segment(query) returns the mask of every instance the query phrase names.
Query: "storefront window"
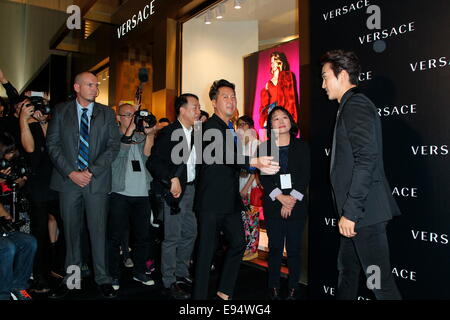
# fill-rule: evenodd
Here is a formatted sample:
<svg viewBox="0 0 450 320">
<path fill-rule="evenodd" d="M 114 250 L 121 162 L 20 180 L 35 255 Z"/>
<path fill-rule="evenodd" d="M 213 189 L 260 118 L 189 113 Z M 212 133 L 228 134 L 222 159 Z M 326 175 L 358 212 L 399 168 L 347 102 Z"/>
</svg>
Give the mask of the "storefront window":
<svg viewBox="0 0 450 320">
<path fill-rule="evenodd" d="M 276 105 L 285 106 L 298 122 L 300 66 L 299 51 L 299 23 L 298 0 L 253 0 L 237 1 L 229 0 L 220 2 L 182 24 L 182 60 L 181 93 L 189 92 L 198 95 L 203 109 L 210 114 L 214 113 L 208 94 L 210 87 L 214 80 L 223 79 L 235 83 L 239 116 L 246 115 L 252 118 L 258 134 L 264 128 L 268 112 Z M 263 251 L 268 251 L 267 238 L 262 222 L 258 248 Z M 263 213 L 261 208 L 259 221 L 263 222 Z"/>
<path fill-rule="evenodd" d="M 99 95 L 96 99 L 96 102 L 106 105 L 109 105 L 109 67 L 108 67 L 96 73 L 99 84 Z"/>
<path fill-rule="evenodd" d="M 213 110 L 208 96 L 209 87 L 214 80 L 224 78 L 236 84 L 236 89 L 239 115 L 246 114 L 254 119 L 257 131 L 264 121 L 259 121 L 260 109 L 267 114 L 268 108 L 263 111 L 261 92 L 272 77 L 270 70 L 271 64 L 271 53 L 275 51 L 286 51 L 296 86 L 296 105 L 292 109 L 294 113 L 298 104 L 299 82 L 299 59 L 298 40 L 299 26 L 298 19 L 298 0 L 253 0 L 237 1 L 230 0 L 219 2 L 207 10 L 185 22 L 182 29 L 182 92 L 191 92 L 198 95 L 203 109 L 211 114 Z M 284 43 L 288 47 L 278 47 Z M 269 105 L 270 99 L 265 99 Z"/>
</svg>

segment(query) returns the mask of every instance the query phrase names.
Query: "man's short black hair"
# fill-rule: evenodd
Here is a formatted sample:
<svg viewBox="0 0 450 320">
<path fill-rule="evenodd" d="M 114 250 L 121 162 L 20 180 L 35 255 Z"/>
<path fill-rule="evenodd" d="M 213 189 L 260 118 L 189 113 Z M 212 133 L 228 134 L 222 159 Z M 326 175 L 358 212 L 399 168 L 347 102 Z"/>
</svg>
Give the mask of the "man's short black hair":
<svg viewBox="0 0 450 320">
<path fill-rule="evenodd" d="M 188 93 L 184 93 L 186 94 L 182 94 L 176 98 L 175 103 L 175 111 L 177 116 L 179 115 L 181 107 L 188 103 L 188 102 L 187 98 L 190 97 L 194 98 L 198 100 L 199 100 L 198 96 L 194 95 L 196 94 Z"/>
<path fill-rule="evenodd" d="M 170 124 L 170 120 L 167 118 L 164 117 L 160 119 L 159 118 L 158 123 L 161 123 L 166 122 Z"/>
<path fill-rule="evenodd" d="M 222 79 L 214 81 L 211 87 L 209 92 L 209 96 L 211 100 L 215 100 L 217 98 L 217 94 L 220 88 L 223 87 L 228 87 L 235 91 L 235 84 L 232 83 L 224 79 Z"/>
<path fill-rule="evenodd" d="M 359 59 L 354 52 L 350 51 L 338 50 L 332 50 L 327 52 L 322 56 L 321 61 L 322 66 L 326 64 L 326 63 L 330 63 L 332 69 L 335 76 L 337 77 L 342 70 L 346 70 L 349 75 L 350 83 L 354 85 L 358 85 L 358 80 L 361 69 Z"/>
<path fill-rule="evenodd" d="M 209 119 L 209 113 L 203 110 L 200 110 L 200 119 L 203 115 L 204 116 L 208 119 Z"/>
</svg>

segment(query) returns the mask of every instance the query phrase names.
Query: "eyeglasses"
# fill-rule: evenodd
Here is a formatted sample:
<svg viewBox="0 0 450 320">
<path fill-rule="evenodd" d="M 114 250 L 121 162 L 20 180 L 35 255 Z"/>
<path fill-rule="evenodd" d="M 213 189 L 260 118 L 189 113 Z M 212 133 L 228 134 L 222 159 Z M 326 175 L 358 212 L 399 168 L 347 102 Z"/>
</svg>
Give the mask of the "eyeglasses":
<svg viewBox="0 0 450 320">
<path fill-rule="evenodd" d="M 134 115 L 132 114 L 126 113 L 128 114 L 119 114 L 119 116 L 126 117 L 131 117 Z"/>
</svg>

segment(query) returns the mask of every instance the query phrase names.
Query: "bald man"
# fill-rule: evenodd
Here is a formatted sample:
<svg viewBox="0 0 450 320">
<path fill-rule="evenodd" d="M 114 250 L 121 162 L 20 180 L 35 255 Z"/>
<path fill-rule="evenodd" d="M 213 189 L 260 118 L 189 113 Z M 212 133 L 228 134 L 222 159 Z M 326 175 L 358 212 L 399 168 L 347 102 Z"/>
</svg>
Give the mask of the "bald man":
<svg viewBox="0 0 450 320">
<path fill-rule="evenodd" d="M 115 120 L 114 111 L 109 107 L 96 103 L 95 99 L 98 95 L 98 82 L 96 76 L 88 72 L 84 72 L 76 76 L 73 87 L 76 93 L 76 99 L 56 106 L 53 119 L 48 129 L 47 140 L 48 151 L 54 166 L 50 187 L 60 193 L 60 207 L 64 228 L 66 244 L 66 270 L 72 274 L 67 274 L 60 286 L 49 294 L 50 298 L 62 298 L 72 289 L 80 289 L 76 271 L 81 265 L 81 231 L 85 213 L 91 244 L 95 280 L 103 296 L 108 298 L 115 297 L 116 293 L 111 284 L 112 280 L 107 271 L 106 258 L 106 233 L 108 205 L 108 195 L 111 190 L 111 165 L 118 153 L 120 146 L 120 137 Z"/>
</svg>

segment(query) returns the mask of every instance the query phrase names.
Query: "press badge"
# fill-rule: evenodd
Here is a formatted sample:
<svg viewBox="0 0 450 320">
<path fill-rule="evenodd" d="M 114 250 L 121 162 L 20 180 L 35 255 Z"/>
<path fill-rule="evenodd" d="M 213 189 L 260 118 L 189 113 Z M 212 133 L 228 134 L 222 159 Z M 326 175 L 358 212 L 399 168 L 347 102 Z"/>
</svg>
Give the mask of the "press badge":
<svg viewBox="0 0 450 320">
<path fill-rule="evenodd" d="M 280 179 L 281 189 L 291 189 L 292 187 L 291 179 L 291 175 L 289 174 L 282 174 L 281 176 L 280 174 Z"/>
<path fill-rule="evenodd" d="M 140 162 L 137 160 L 132 160 L 131 162 L 132 164 L 133 172 L 141 172 Z"/>
</svg>

